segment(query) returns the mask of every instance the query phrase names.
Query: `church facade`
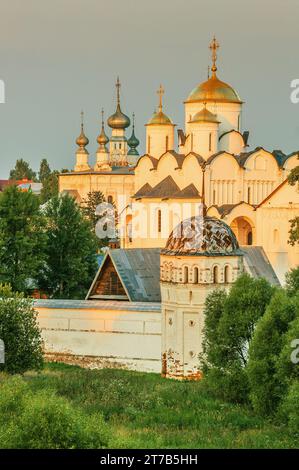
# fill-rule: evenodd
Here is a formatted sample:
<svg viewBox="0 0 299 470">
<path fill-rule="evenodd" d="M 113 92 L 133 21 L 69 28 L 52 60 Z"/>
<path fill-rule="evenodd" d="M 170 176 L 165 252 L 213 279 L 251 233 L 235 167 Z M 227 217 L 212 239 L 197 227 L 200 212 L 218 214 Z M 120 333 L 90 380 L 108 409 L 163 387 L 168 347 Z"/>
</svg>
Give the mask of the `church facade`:
<svg viewBox="0 0 299 470">
<path fill-rule="evenodd" d="M 287 177 L 292 168 L 299 164 L 297 151 L 287 155 L 278 150 L 270 151 L 261 147 L 249 149 L 249 132 L 242 129 L 243 102 L 234 88 L 219 78 L 217 68 L 217 52 L 219 45 L 214 37 L 210 46 L 212 57 L 211 73 L 207 80 L 194 88 L 184 102 L 185 114 L 184 129 L 177 129 L 171 118 L 167 115 L 163 106 L 163 86 L 158 89 L 159 100 L 157 109 L 146 125 L 146 153 L 139 157 L 137 149 L 139 142 L 135 135 L 134 119 L 130 138 L 126 138 L 126 130 L 130 125 L 130 119 L 122 112 L 119 93 L 120 83 L 116 82 L 117 94 L 116 112 L 106 120 L 111 130 L 111 137 L 106 136 L 103 115 L 101 130 L 97 139 L 99 146 L 92 166 L 87 149 L 88 141 L 82 125 L 81 133 L 77 140 L 78 147 L 74 171 L 59 175 L 59 192 L 70 191 L 79 202 L 89 191 L 102 190 L 108 202 L 115 201 L 119 215 L 119 231 L 122 248 L 164 248 L 169 234 L 180 221 L 198 214 L 199 208 L 204 201 L 207 207 L 207 215 L 223 221 L 231 228 L 241 246 L 262 246 L 279 279 L 283 282 L 286 271 L 299 264 L 299 248 L 288 244 L 289 221 L 299 213 L 299 194 L 297 186 L 288 186 Z"/>
</svg>

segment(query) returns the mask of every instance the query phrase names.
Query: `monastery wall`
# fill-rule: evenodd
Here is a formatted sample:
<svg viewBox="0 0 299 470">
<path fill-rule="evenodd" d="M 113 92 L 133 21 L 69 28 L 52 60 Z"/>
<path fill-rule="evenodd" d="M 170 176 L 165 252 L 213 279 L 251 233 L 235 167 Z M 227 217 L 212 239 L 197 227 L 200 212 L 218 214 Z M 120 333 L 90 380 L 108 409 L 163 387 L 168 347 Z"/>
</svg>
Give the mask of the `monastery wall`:
<svg viewBox="0 0 299 470">
<path fill-rule="evenodd" d="M 38 322 L 42 331 L 46 360 L 60 362 L 92 368 L 122 368 L 139 371 L 161 373 L 161 305 L 156 303 L 123 302 L 113 301 L 50 300 L 35 300 L 35 308 L 38 313 Z"/>
</svg>

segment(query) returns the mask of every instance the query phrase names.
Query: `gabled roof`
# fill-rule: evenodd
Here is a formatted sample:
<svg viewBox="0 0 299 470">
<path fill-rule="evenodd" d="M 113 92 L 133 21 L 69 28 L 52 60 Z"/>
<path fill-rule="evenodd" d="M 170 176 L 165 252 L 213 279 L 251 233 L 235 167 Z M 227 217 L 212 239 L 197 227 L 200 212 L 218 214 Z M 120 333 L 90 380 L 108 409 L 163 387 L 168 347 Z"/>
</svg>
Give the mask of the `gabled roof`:
<svg viewBox="0 0 299 470">
<path fill-rule="evenodd" d="M 97 281 L 100 277 L 107 258 L 110 258 L 113 264 L 121 282 L 131 302 L 161 302 L 160 285 L 160 248 L 141 248 L 139 249 L 118 249 L 108 250 L 102 263 L 96 275 L 88 293 L 85 299 L 92 299 L 93 290 L 96 285 Z"/>
<path fill-rule="evenodd" d="M 141 198 L 158 198 L 165 199 L 172 198 L 170 199 L 189 198 L 200 198 L 200 194 L 199 192 L 193 183 L 190 184 L 181 190 L 170 175 L 155 186 L 153 188 L 147 183 L 139 189 L 133 197 L 134 199 Z"/>
<path fill-rule="evenodd" d="M 131 197 L 135 198 L 139 198 L 142 197 L 152 190 L 152 186 L 148 183 L 146 183 Z"/>
<path fill-rule="evenodd" d="M 220 206 L 219 206 L 215 204 L 211 206 L 210 207 L 209 209 L 213 207 L 215 207 L 218 211 L 221 216 L 221 218 L 223 218 L 227 215 L 236 207 L 240 205 L 244 204 L 248 205 L 254 209 L 255 209 L 256 206 L 250 204 L 244 201 L 240 201 L 239 203 L 233 204 L 224 204 Z"/>
<path fill-rule="evenodd" d="M 201 197 L 199 192 L 192 182 L 191 184 L 187 186 L 183 189 L 171 196 L 171 198 L 177 199 L 180 198 L 199 198 Z"/>
<path fill-rule="evenodd" d="M 241 250 L 244 252 L 244 259 L 246 271 L 254 278 L 265 278 L 272 285 L 280 285 L 280 283 L 268 258 L 262 247 L 258 246 L 240 246 Z"/>
</svg>

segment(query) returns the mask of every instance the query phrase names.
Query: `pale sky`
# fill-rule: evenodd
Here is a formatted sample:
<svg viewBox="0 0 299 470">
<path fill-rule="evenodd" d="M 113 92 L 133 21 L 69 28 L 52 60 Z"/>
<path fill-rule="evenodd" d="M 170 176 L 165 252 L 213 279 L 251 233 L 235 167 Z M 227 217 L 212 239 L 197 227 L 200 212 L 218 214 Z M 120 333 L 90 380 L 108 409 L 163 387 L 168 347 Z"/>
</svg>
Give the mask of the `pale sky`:
<svg viewBox="0 0 299 470">
<path fill-rule="evenodd" d="M 118 74 L 122 84 L 121 97 L 123 111 L 130 115 L 136 113 L 136 133 L 141 142 L 139 152 L 144 153 L 145 124 L 150 117 L 157 103 L 156 91 L 160 83 L 165 87 L 164 110 L 179 127 L 183 126 L 183 102 L 196 84 L 206 79 L 210 57 L 209 44 L 214 33 L 221 45 L 218 55 L 218 76 L 233 86 L 245 102 L 243 109 L 243 130 L 250 130 L 250 147 L 263 146 L 269 150 L 280 149 L 288 153 L 299 149 L 299 106 L 290 102 L 290 82 L 299 77 L 299 0 L 151 0 L 0 0 L 0 77 L 6 84 L 6 104 L 0 104 L 0 179 L 7 177 L 17 158 L 23 157 L 36 170 L 42 157 L 46 157 L 53 168 L 73 168 L 75 160 L 75 140 L 79 133 L 81 107 L 85 112 L 85 129 L 90 142 L 88 149 L 93 163 L 100 123 L 100 110 L 103 106 L 107 117 L 115 110 L 115 81 Z"/>
</svg>

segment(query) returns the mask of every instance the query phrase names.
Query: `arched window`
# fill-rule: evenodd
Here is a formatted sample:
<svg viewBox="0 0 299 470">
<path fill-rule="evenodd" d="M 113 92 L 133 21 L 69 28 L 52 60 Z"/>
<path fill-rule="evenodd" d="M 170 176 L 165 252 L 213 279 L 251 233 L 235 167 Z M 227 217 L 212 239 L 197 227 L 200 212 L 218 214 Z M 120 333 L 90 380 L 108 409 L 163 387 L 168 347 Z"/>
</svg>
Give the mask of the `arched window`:
<svg viewBox="0 0 299 470">
<path fill-rule="evenodd" d="M 169 138 L 170 137 L 166 136 L 166 151 L 168 151 L 169 143 Z"/>
<path fill-rule="evenodd" d="M 214 188 L 213 193 L 213 204 L 216 204 L 216 191 Z"/>
<path fill-rule="evenodd" d="M 213 150 L 212 149 L 212 134 L 210 131 L 209 136 L 209 151 Z"/>
<path fill-rule="evenodd" d="M 247 245 L 252 245 L 253 241 L 252 231 L 249 231 L 247 235 Z"/>
<path fill-rule="evenodd" d="M 183 281 L 184 283 L 188 283 L 189 271 L 187 266 L 184 267 L 184 272 Z"/>
<path fill-rule="evenodd" d="M 219 271 L 218 266 L 214 266 L 213 271 L 213 283 L 215 284 L 219 283 Z"/>
<path fill-rule="evenodd" d="M 247 201 L 249 205 L 251 202 L 251 189 L 252 188 L 248 187 L 247 192 Z"/>
<path fill-rule="evenodd" d="M 121 149 L 121 143 L 119 143 L 119 149 Z"/>
<path fill-rule="evenodd" d="M 227 264 L 224 269 L 224 283 L 226 283 L 230 282 L 230 268 Z"/>
<path fill-rule="evenodd" d="M 199 267 L 195 267 L 193 273 L 193 283 L 196 284 L 198 283 L 198 277 L 199 279 L 198 272 L 199 274 L 198 268 Z"/>
<path fill-rule="evenodd" d="M 157 229 L 158 233 L 161 233 L 162 220 L 162 216 L 160 208 L 157 213 Z"/>
<path fill-rule="evenodd" d="M 151 150 L 151 139 L 149 135 L 148 138 L 148 148 L 147 153 L 150 154 Z"/>
<path fill-rule="evenodd" d="M 109 204 L 113 204 L 113 199 L 112 195 L 108 195 L 107 200 L 107 201 Z"/>
</svg>

